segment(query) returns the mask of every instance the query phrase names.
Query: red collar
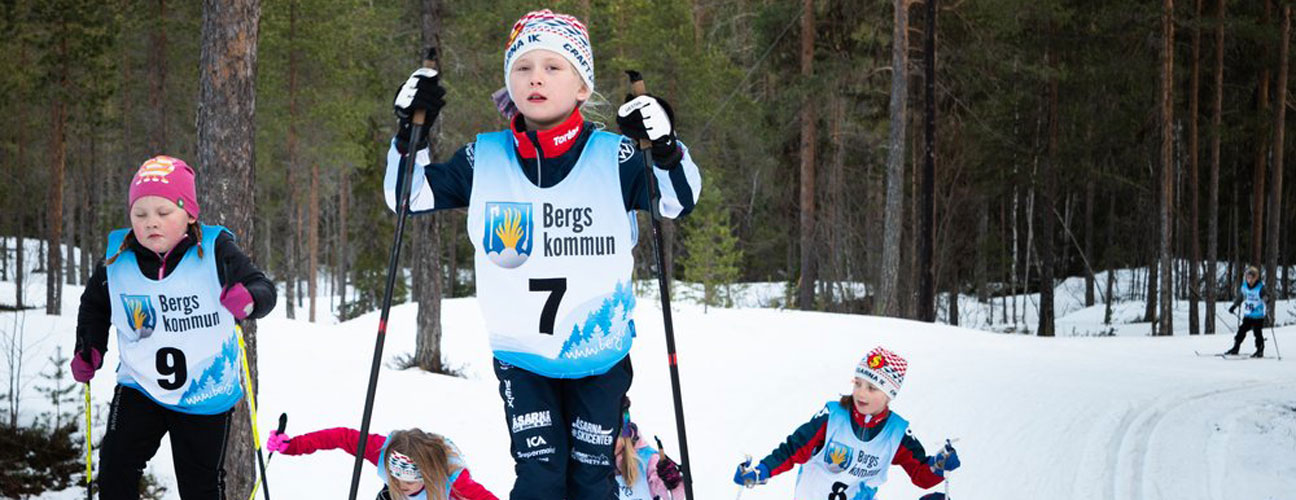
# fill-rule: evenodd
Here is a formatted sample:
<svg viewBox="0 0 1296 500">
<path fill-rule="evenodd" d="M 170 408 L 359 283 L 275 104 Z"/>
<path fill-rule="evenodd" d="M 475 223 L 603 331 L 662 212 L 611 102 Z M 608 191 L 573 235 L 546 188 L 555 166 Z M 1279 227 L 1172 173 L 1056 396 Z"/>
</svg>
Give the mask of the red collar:
<svg viewBox="0 0 1296 500">
<path fill-rule="evenodd" d="M 889 408 L 885 409 L 866 422 L 864 417 L 867 415 L 862 414 L 852 405 L 851 410 L 852 419 L 855 423 L 864 428 L 872 428 L 882 424 L 886 420 L 890 413 Z"/>
<path fill-rule="evenodd" d="M 545 158 L 555 158 L 569 151 L 581 132 L 584 122 L 583 117 L 577 109 L 563 122 L 547 130 L 531 131 L 525 130 L 523 118 L 520 114 L 514 118 L 510 128 L 513 133 L 517 149 L 521 157 L 528 159 L 536 158 L 535 142 L 539 144 Z M 528 134 L 534 134 L 537 139 L 534 143 Z"/>
</svg>

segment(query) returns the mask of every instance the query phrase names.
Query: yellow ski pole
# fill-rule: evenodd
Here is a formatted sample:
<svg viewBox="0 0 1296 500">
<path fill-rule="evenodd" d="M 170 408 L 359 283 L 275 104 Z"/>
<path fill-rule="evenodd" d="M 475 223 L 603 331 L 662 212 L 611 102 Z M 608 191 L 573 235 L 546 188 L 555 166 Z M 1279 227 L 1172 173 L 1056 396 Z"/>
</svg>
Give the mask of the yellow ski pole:
<svg viewBox="0 0 1296 500">
<path fill-rule="evenodd" d="M 85 435 L 86 463 L 86 495 L 87 500 L 92 500 L 92 466 L 93 462 L 91 428 L 92 423 L 91 412 L 91 389 L 90 382 L 88 381 L 84 384 L 85 414 L 86 423 L 84 431 Z"/>
<path fill-rule="evenodd" d="M 253 438 L 260 468 L 260 476 L 254 486 L 249 500 L 255 499 L 257 484 L 260 484 L 264 491 L 265 499 L 269 500 L 268 481 L 265 481 L 265 463 L 257 425 L 257 412 L 246 346 L 241 325 L 236 324 L 235 329 L 242 359 L 243 372 L 250 413 Z"/>
</svg>

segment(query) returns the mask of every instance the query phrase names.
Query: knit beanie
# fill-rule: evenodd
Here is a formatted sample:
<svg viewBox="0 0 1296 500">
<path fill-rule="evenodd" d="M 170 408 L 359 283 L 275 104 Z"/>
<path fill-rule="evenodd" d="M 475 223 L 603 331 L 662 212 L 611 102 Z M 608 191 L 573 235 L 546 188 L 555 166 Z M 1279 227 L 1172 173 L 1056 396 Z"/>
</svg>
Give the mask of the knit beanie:
<svg viewBox="0 0 1296 500">
<path fill-rule="evenodd" d="M 194 170 L 182 160 L 164 155 L 159 155 L 148 160 L 141 165 L 131 181 L 129 192 L 128 210 L 140 197 L 151 196 L 158 196 L 171 201 L 195 218 L 199 216 L 200 208 L 196 198 Z"/>
<path fill-rule="evenodd" d="M 907 368 L 907 361 L 893 352 L 879 346 L 870 351 L 860 362 L 855 371 L 855 376 L 866 380 L 887 393 L 891 399 L 895 399 L 903 383 Z"/>
<path fill-rule="evenodd" d="M 408 482 L 420 482 L 423 480 L 420 469 L 411 457 L 389 449 L 387 450 L 388 460 L 388 474 L 395 479 Z"/>
<path fill-rule="evenodd" d="M 594 59 L 588 33 L 585 26 L 576 17 L 557 13 L 545 9 L 528 13 L 520 18 L 514 25 L 509 36 L 504 59 L 505 88 L 508 88 L 508 75 L 514 61 L 524 54 L 533 50 L 544 49 L 557 53 L 569 61 L 591 91 L 595 89 Z M 512 89 L 508 89 L 509 96 L 513 98 Z"/>
</svg>

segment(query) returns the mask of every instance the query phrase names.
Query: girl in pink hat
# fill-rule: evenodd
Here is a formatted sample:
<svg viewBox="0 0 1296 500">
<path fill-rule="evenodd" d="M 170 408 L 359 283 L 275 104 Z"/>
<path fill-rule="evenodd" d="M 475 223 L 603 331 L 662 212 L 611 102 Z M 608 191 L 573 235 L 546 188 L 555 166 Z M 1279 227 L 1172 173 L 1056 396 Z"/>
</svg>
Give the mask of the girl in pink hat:
<svg viewBox="0 0 1296 500">
<path fill-rule="evenodd" d="M 233 406 L 243 398 L 235 326 L 237 320 L 263 317 L 276 305 L 275 285 L 241 251 L 227 228 L 200 224 L 193 169 L 178 158 L 159 156 L 146 160 L 131 180 L 128 205 L 129 227 L 110 232 L 104 261 L 98 264 L 81 298 L 77 324 L 77 352 L 70 364 L 75 380 L 88 383 L 102 364 L 110 327 L 116 327 L 120 362 L 116 370 L 117 385 L 100 454 L 99 490 L 101 500 L 138 499 L 141 474 L 165 435 L 169 435 L 179 492 L 184 499 L 223 499 L 225 446 Z"/>
<path fill-rule="evenodd" d="M 934 487 L 945 480 L 945 473 L 960 467 L 958 455 L 948 441 L 938 454 L 929 456 L 910 430 L 908 421 L 889 409 L 890 402 L 899 394 L 907 369 L 907 361 L 896 353 L 878 346 L 862 359 L 856 369 L 851 394 L 829 402 L 808 421 L 800 425 L 784 442 L 753 466 L 749 460 L 739 465 L 733 477 L 735 483 L 749 487 L 759 485 L 799 464 L 801 468 L 797 476 L 794 499 L 818 498 L 864 500 L 874 499 L 878 489 L 886 480 L 889 466 L 901 466 L 914 484 L 923 489 Z"/>
<path fill-rule="evenodd" d="M 396 94 L 394 108 L 401 125 L 389 151 L 385 183 L 387 204 L 395 210 L 403 154 L 414 153 L 418 164 L 411 186 L 410 208 L 414 213 L 467 207 L 468 234 L 475 247 L 477 297 L 488 331 L 517 477 L 510 497 L 514 500 L 608 500 L 616 496 L 614 441 L 620 431 L 620 402 L 633 379 L 629 355 L 634 336 L 633 250 L 638 231 L 633 210 L 649 210 L 671 219 L 691 212 L 701 188 L 701 176 L 686 147 L 676 139 L 672 109 L 660 97 L 642 96 L 628 100 L 616 113 L 621 135 L 604 131 L 581 114 L 595 95 L 594 53 L 585 27 L 576 17 L 542 10 L 526 14 L 515 23 L 503 48 L 504 89 L 496 95 L 498 107 L 510 120 L 507 130 L 482 134 L 443 163 L 432 163 L 424 151 L 410 151 L 410 115 L 422 110 L 432 124 L 445 101 L 436 70 L 415 71 Z M 643 156 L 633 139 L 651 140 L 660 199 L 650 200 Z"/>
</svg>

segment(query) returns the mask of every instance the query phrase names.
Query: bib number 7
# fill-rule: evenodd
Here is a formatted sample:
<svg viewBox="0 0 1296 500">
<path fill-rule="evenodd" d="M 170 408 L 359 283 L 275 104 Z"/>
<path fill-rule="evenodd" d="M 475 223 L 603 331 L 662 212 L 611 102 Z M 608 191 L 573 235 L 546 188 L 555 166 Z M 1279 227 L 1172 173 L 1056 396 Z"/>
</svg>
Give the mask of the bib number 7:
<svg viewBox="0 0 1296 500">
<path fill-rule="evenodd" d="M 567 278 L 548 278 L 544 279 L 529 279 L 529 290 L 533 292 L 550 292 L 542 309 L 539 321 L 539 333 L 549 335 L 554 335 L 554 325 L 559 305 L 567 289 Z"/>
</svg>

